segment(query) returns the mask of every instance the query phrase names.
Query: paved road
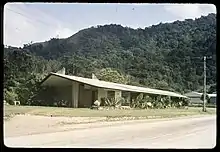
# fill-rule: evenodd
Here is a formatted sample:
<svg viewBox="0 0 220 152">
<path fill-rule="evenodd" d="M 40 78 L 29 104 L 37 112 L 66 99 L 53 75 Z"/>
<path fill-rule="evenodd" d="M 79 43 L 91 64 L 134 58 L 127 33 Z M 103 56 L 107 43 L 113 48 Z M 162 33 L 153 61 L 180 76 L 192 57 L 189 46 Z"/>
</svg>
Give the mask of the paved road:
<svg viewBox="0 0 220 152">
<path fill-rule="evenodd" d="M 166 121 L 146 122 L 107 127 L 86 129 L 70 131 L 51 133 L 32 135 L 27 136 L 11 137 L 4 139 L 5 145 L 9 147 L 55 147 L 88 148 L 191 148 L 214 148 L 216 144 L 216 116 L 206 116 L 208 117 L 195 118 L 176 120 Z"/>
</svg>

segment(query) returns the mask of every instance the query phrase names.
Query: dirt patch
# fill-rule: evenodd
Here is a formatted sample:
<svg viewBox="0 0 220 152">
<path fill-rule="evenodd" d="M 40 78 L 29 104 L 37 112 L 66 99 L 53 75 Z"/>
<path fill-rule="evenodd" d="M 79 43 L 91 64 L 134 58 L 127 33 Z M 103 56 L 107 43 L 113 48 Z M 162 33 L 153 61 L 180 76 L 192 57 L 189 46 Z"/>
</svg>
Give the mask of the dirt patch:
<svg viewBox="0 0 220 152">
<path fill-rule="evenodd" d="M 23 135 L 39 133 L 44 133 L 48 132 L 55 131 L 59 130 L 59 128 L 65 125 L 85 123 L 90 123 L 100 121 L 107 118 L 101 117 L 91 117 L 93 118 L 87 117 L 54 117 L 27 115 L 16 115 L 16 116 L 9 118 L 11 119 L 4 122 L 4 126 L 5 136 L 10 136 Z"/>
<path fill-rule="evenodd" d="M 147 119 L 159 119 L 163 117 L 156 116 L 142 117 L 119 117 L 121 118 L 115 117 L 50 117 L 46 116 L 26 115 L 16 115 L 13 117 L 8 121 L 4 121 L 4 136 L 9 137 L 14 136 L 18 136 L 36 134 L 54 132 L 65 131 L 75 129 L 81 129 L 93 127 L 108 126 L 121 124 L 128 123 L 139 122 L 143 120 L 143 121 Z M 172 117 L 167 117 L 167 118 L 171 118 Z M 166 119 L 164 117 L 163 120 Z"/>
</svg>

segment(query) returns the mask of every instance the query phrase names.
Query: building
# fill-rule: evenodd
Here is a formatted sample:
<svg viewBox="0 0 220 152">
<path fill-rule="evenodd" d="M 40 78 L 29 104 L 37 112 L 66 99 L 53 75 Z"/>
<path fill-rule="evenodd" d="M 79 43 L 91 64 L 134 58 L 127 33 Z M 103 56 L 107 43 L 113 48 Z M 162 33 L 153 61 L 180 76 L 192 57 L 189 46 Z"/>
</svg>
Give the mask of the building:
<svg viewBox="0 0 220 152">
<path fill-rule="evenodd" d="M 217 97 L 216 93 L 212 93 L 214 94 L 208 94 L 209 99 L 209 103 L 214 104 L 216 104 L 216 95 Z"/>
<path fill-rule="evenodd" d="M 194 92 L 190 92 L 183 95 L 186 96 L 189 98 L 190 98 L 190 103 L 193 104 L 202 104 L 203 102 L 203 100 L 201 100 L 202 93 L 197 92 L 193 91 Z"/>
<path fill-rule="evenodd" d="M 183 95 L 188 96 L 186 97 L 190 98 L 190 103 L 195 104 L 203 104 L 203 98 L 202 97 L 203 93 L 196 92 L 192 91 L 194 92 L 190 92 Z M 212 93 L 214 94 L 207 94 L 208 100 L 207 102 L 209 103 L 216 104 L 216 93 Z"/>
<path fill-rule="evenodd" d="M 73 108 L 82 107 L 91 107 L 95 100 L 97 100 L 101 101 L 101 98 L 108 97 L 113 97 L 116 99 L 120 97 L 125 97 L 130 101 L 134 98 L 141 93 L 153 95 L 169 96 L 171 98 L 187 98 L 187 97 L 180 94 L 168 91 L 153 89 L 142 87 L 140 87 L 109 82 L 99 80 L 93 75 L 93 79 L 80 77 L 75 76 L 65 75 L 65 70 L 60 71 L 62 72 L 55 73 L 51 73 L 47 76 L 45 78 L 41 83 L 41 86 L 46 86 L 54 89 L 56 93 L 44 93 L 48 96 L 52 96 L 54 95 L 59 96 L 59 99 L 70 101 L 70 107 L 75 107 Z"/>
</svg>

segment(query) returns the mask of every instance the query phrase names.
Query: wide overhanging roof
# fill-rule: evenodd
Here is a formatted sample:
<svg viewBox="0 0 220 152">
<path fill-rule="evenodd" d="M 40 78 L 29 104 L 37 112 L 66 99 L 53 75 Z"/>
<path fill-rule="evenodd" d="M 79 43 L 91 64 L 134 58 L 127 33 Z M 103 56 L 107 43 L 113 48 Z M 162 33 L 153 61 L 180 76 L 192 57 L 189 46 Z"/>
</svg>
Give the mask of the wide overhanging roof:
<svg viewBox="0 0 220 152">
<path fill-rule="evenodd" d="M 208 94 L 209 97 L 216 97 L 218 95 L 216 94 Z"/>
<path fill-rule="evenodd" d="M 174 92 L 167 91 L 155 89 L 148 88 L 135 86 L 129 85 L 120 84 L 116 83 L 109 82 L 93 79 L 80 77 L 67 75 L 55 73 L 51 73 L 42 81 L 41 85 L 45 86 L 49 85 L 53 83 L 58 83 L 58 81 L 63 84 L 66 82 L 65 79 L 67 80 L 74 81 L 82 83 L 96 87 L 108 89 L 119 90 L 125 91 L 136 92 L 152 94 L 170 96 L 174 97 L 189 98 L 187 97 L 182 95 Z"/>
<path fill-rule="evenodd" d="M 184 95 L 191 98 L 195 97 L 199 97 L 199 98 L 204 94 L 202 93 L 201 93 L 193 91 L 194 92 L 190 92 L 185 94 Z M 208 97 L 215 97 L 218 95 L 215 93 L 211 94 L 207 94 Z"/>
<path fill-rule="evenodd" d="M 193 91 L 185 94 L 184 95 L 191 98 L 196 98 L 194 97 L 199 98 L 202 96 L 202 93 L 197 92 Z"/>
</svg>

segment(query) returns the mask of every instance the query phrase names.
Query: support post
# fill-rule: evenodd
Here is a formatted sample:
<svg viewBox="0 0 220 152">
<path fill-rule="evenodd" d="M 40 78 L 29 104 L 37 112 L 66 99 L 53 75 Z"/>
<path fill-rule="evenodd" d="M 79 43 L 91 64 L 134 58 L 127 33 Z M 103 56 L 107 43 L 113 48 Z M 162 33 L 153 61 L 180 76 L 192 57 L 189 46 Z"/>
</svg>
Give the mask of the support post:
<svg viewBox="0 0 220 152">
<path fill-rule="evenodd" d="M 72 107 L 77 108 L 78 108 L 78 104 L 79 100 L 78 102 L 79 94 L 79 84 L 77 82 L 73 82 L 72 85 Z"/>
<path fill-rule="evenodd" d="M 206 110 L 205 103 L 206 105 L 205 101 L 206 103 L 206 56 L 204 56 L 204 87 L 203 100 L 203 109 L 204 113 Z"/>
<path fill-rule="evenodd" d="M 131 92 L 128 92 L 127 100 L 128 100 L 130 104 L 131 101 Z"/>
<path fill-rule="evenodd" d="M 122 96 L 122 92 L 120 91 L 115 91 L 115 100 L 116 100 Z"/>
</svg>

